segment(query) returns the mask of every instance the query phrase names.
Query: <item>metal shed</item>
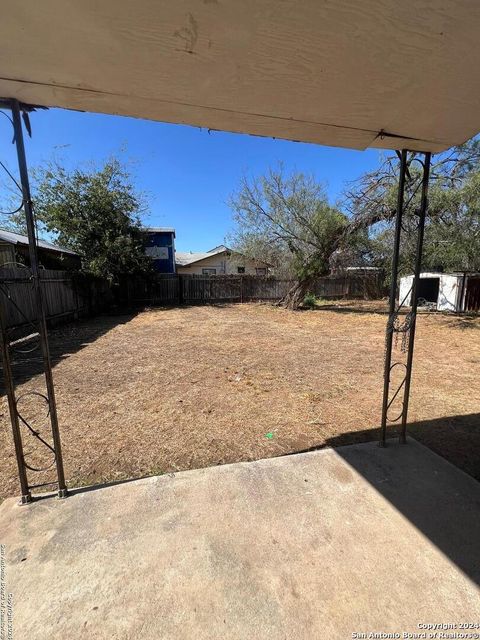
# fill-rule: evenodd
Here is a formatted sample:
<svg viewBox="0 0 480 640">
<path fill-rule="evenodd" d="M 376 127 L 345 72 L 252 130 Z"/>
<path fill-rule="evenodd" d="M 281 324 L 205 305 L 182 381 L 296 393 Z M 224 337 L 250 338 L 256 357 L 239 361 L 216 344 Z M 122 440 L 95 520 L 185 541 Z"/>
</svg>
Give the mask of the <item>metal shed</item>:
<svg viewBox="0 0 480 640">
<path fill-rule="evenodd" d="M 439 311 L 450 311 L 454 312 L 471 311 L 478 311 L 480 307 L 480 273 L 455 273 L 425 272 L 420 274 L 418 290 L 419 306 L 430 306 Z M 405 306 L 410 306 L 412 293 L 413 274 L 400 278 L 399 299 Z"/>
</svg>

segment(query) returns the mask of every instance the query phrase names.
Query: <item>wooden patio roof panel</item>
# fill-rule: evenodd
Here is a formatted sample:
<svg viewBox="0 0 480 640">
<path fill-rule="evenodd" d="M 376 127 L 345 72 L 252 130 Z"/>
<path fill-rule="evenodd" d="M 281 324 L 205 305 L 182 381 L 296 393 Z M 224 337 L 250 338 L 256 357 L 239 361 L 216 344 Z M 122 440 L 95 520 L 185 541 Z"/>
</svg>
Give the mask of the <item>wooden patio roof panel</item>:
<svg viewBox="0 0 480 640">
<path fill-rule="evenodd" d="M 1 22 L 0 95 L 33 104 L 124 115 L 359 149 L 370 147 L 402 148 L 437 151 L 465 141 L 480 130 L 480 37 L 480 4 L 466 0 L 361 0 L 162 0 L 81 0 L 25 0 L 4 5 Z"/>
</svg>

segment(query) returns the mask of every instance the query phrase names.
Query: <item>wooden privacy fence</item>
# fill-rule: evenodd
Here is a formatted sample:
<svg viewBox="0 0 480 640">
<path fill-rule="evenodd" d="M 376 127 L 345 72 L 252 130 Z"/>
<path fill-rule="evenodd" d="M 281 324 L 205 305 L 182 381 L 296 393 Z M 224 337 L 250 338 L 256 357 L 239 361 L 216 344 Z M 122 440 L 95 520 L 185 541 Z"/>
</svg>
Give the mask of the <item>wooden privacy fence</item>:
<svg viewBox="0 0 480 640">
<path fill-rule="evenodd" d="M 381 298 L 384 294 L 383 274 L 379 272 L 350 275 L 331 276 L 317 279 L 312 288 L 312 292 L 319 298 L 353 298 L 376 299 Z"/>
<path fill-rule="evenodd" d="M 101 279 L 82 276 L 74 272 L 54 270 L 42 270 L 40 274 L 44 299 L 46 317 L 52 323 L 70 320 L 81 316 L 92 315 L 107 307 L 111 301 L 110 287 L 107 282 Z M 31 273 L 28 268 L 10 268 L 0 267 L 0 300 L 1 310 L 5 315 L 7 328 L 20 327 L 35 321 L 36 314 Z"/>
<path fill-rule="evenodd" d="M 240 302 L 263 300 L 265 301 L 281 299 L 292 285 L 291 281 L 253 276 L 241 276 L 179 276 L 181 283 L 182 302 L 189 304 L 207 302 L 219 302 L 223 301 Z"/>
<path fill-rule="evenodd" d="M 180 300 L 180 280 L 178 276 L 174 274 L 149 274 L 148 276 L 134 275 L 128 275 L 121 278 L 120 285 L 117 294 L 118 300 L 121 305 L 133 306 L 144 305 L 178 304 Z"/>
<path fill-rule="evenodd" d="M 105 280 L 83 276 L 75 272 L 52 270 L 41 270 L 41 279 L 46 315 L 51 324 L 65 322 L 82 316 L 93 315 L 109 308 L 113 303 L 121 307 L 260 301 L 279 301 L 293 285 L 292 281 L 274 278 L 243 275 L 223 276 L 204 276 L 151 274 L 147 276 L 124 276 L 114 294 L 111 287 Z M 0 267 L 0 302 L 2 311 L 5 315 L 8 328 L 26 326 L 36 318 L 30 269 L 26 268 L 10 268 Z M 318 279 L 312 288 L 312 293 L 323 298 L 359 297 L 368 298 L 378 298 L 383 294 L 380 276 L 343 276 Z"/>
<path fill-rule="evenodd" d="M 197 276 L 173 274 L 169 275 L 156 274 L 145 276 L 129 276 L 124 278 L 120 286 L 120 294 L 121 302 L 129 306 L 169 304 L 195 304 L 221 302 L 239 302 L 261 300 L 279 300 L 288 290 L 292 283 L 287 280 L 282 280 L 252 276 Z"/>
<path fill-rule="evenodd" d="M 203 276 L 174 274 L 168 275 L 157 274 L 146 276 L 129 276 L 125 278 L 120 287 L 122 302 L 128 306 L 170 304 L 194 304 L 224 302 L 270 301 L 280 300 L 293 285 L 293 281 L 271 277 L 263 277 L 243 275 L 221 275 Z M 319 278 L 312 287 L 312 293 L 321 298 L 380 298 L 383 294 L 382 276 L 375 274 Z"/>
</svg>

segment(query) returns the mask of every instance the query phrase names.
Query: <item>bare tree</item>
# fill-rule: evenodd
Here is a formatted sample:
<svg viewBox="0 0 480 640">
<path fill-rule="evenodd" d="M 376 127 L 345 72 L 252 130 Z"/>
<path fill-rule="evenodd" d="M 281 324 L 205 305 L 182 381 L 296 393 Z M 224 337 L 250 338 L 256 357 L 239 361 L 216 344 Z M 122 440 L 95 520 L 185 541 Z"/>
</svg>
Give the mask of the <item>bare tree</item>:
<svg viewBox="0 0 480 640">
<path fill-rule="evenodd" d="M 329 204 L 324 187 L 311 176 L 300 173 L 286 174 L 281 166 L 276 170 L 269 170 L 267 175 L 251 179 L 243 178 L 239 190 L 230 198 L 230 205 L 233 211 L 236 227 L 232 237 L 235 248 L 255 259 L 267 260 L 275 265 L 276 269 L 290 272 L 296 280 L 280 304 L 291 309 L 298 308 L 317 277 L 329 273 L 330 258 L 344 237 L 348 221 L 345 215 Z"/>
<path fill-rule="evenodd" d="M 428 269 L 474 270 L 480 268 L 480 141 L 475 139 L 433 157 L 430 175 L 429 206 L 426 228 L 423 263 Z M 347 188 L 343 205 L 350 216 L 351 221 L 347 230 L 347 235 L 362 229 L 369 231 L 372 263 L 389 268 L 393 243 L 393 225 L 396 209 L 399 163 L 395 155 L 389 155 L 377 170 L 366 173 Z M 417 155 L 412 153 L 408 158 L 403 225 L 405 231 L 403 235 L 400 260 L 400 272 L 409 272 L 413 268 L 415 252 L 416 225 L 420 199 L 422 174 Z"/>
</svg>

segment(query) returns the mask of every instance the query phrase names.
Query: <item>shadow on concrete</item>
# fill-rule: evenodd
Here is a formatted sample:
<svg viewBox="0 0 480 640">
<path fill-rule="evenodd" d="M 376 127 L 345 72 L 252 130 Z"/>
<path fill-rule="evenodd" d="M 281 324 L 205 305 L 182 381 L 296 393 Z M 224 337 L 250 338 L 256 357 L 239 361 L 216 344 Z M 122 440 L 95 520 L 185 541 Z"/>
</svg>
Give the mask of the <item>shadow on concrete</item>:
<svg viewBox="0 0 480 640">
<path fill-rule="evenodd" d="M 373 445 L 360 456 L 356 447 L 340 447 L 335 451 L 399 512 L 407 519 L 471 579 L 480 585 L 480 488 L 476 480 L 460 472 L 449 464 L 435 465 L 436 454 L 422 445 L 410 441 L 406 446 L 395 441 L 390 441 L 385 449 Z M 415 448 L 423 449 L 424 455 L 416 455 L 404 450 Z M 387 540 L 384 547 L 378 553 L 389 553 Z M 410 551 L 405 548 L 405 555 Z"/>
<path fill-rule="evenodd" d="M 136 317 L 137 311 L 115 315 L 104 315 L 73 322 L 48 331 L 50 351 L 53 366 L 96 341 L 101 336 L 120 324 L 124 324 Z M 33 348 L 39 342 L 32 341 L 16 350 L 12 348 L 12 366 L 15 384 L 19 385 L 44 372 L 43 363 L 39 346 L 28 353 L 22 353 L 22 349 L 26 351 Z M 2 368 L 0 363 L 0 395 L 5 393 Z M 13 335 L 13 339 L 18 337 Z"/>
<path fill-rule="evenodd" d="M 480 413 L 461 415 L 449 416 L 428 420 L 409 423 L 408 428 L 408 434 L 424 445 L 480 482 Z M 374 441 L 378 441 L 380 436 L 380 429 L 376 427 L 363 430 L 347 432 L 326 440 L 319 445 L 287 453 L 286 455 L 309 452 L 328 447 L 335 448 L 348 445 Z M 390 427 L 387 433 L 388 438 L 394 438 L 398 436 L 397 427 Z"/>
<path fill-rule="evenodd" d="M 397 438 L 389 440 L 386 449 L 376 445 L 379 435 L 379 428 L 347 433 L 330 439 L 319 448 L 334 447 L 338 455 L 360 474 L 420 531 L 461 569 L 471 579 L 480 585 L 480 488 L 477 481 L 480 477 L 480 413 L 461 416 L 454 416 L 409 424 L 408 433 L 418 442 L 409 441 L 408 445 L 400 445 Z M 435 464 L 436 453 L 471 476 L 467 476 L 448 464 Z M 372 441 L 372 446 L 364 449 L 360 456 L 358 447 L 344 446 Z M 383 548 L 378 553 L 389 553 L 388 544 Z M 411 448 L 423 450 L 424 455 L 420 455 Z M 307 451 L 313 451 L 318 447 L 312 447 Z"/>
</svg>

